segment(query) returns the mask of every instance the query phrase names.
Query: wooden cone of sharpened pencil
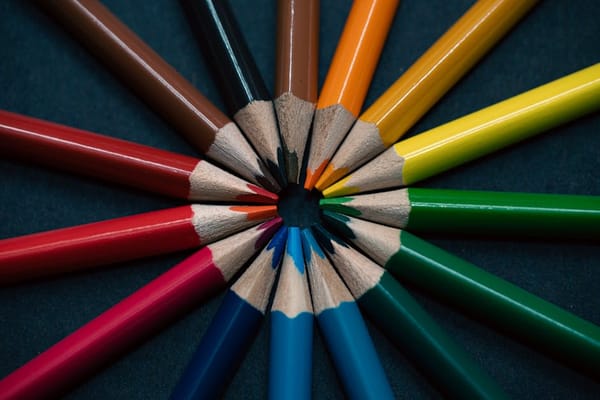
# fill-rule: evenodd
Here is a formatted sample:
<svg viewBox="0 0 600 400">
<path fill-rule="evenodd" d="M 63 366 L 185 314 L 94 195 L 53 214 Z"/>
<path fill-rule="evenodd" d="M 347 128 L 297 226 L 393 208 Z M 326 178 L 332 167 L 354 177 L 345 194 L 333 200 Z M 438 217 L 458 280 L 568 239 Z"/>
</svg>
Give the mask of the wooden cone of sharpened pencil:
<svg viewBox="0 0 600 400">
<path fill-rule="evenodd" d="M 431 294 L 444 302 L 449 302 L 497 328 L 512 335 L 548 355 L 555 358 L 596 379 L 600 378 L 600 327 L 573 314 L 471 264 L 405 231 L 326 211 L 325 216 L 328 223 L 379 264 L 399 279 Z"/>
<path fill-rule="evenodd" d="M 271 291 L 286 244 L 287 229 L 284 225 L 275 234 L 269 243 L 226 293 L 219 309 L 212 320 L 191 360 L 170 397 L 174 400 L 205 398 L 218 398 L 222 396 L 227 384 L 231 379 L 259 330 L 269 302 Z"/>
<path fill-rule="evenodd" d="M 320 205 L 324 210 L 329 210 L 413 232 L 482 235 L 542 238 L 571 238 L 593 240 L 600 240 L 600 196 L 568 195 L 482 191 L 452 190 L 417 188 L 399 189 L 338 198 L 320 199 Z"/>
<path fill-rule="evenodd" d="M 324 197 L 333 197 L 409 185 L 522 140 L 600 108 L 600 63 L 526 92 L 397 143 L 377 157 L 354 172 L 323 191 Z"/>
<path fill-rule="evenodd" d="M 151 147 L 82 130 L 0 110 L 0 139 L 2 143 L 0 151 L 7 156 L 16 157 L 55 168 L 149 191 L 155 193 L 195 201 L 212 201 L 266 203 L 273 203 L 277 201 L 277 195 L 237 177 L 204 160 L 158 149 Z"/>
<path fill-rule="evenodd" d="M 223 287 L 256 252 L 265 245 L 283 222 L 277 218 L 208 245 L 192 255 L 51 347 L 0 381 L 0 399 L 29 399 L 55 397 L 103 367 L 127 349 L 138 344 L 144 339 Z"/>
<path fill-rule="evenodd" d="M 452 398 L 506 398 L 502 390 L 471 358 L 461 346 L 454 342 L 404 288 L 381 267 L 330 233 L 318 224 L 313 231 L 359 305 L 365 312 L 389 338 L 431 381 L 444 394 Z"/>
<path fill-rule="evenodd" d="M 266 206 L 228 206 L 206 205 L 187 205 L 159 211 L 155 211 L 18 237 L 0 240 L 0 285 L 8 284 L 50 275 L 83 270 L 97 266 L 188 249 L 205 245 L 276 216 L 278 208 L 274 205 Z"/>
<path fill-rule="evenodd" d="M 308 190 L 312 189 L 335 151 L 358 116 L 366 96 L 374 72 L 398 5 L 398 0 L 369 0 L 353 2 L 317 102 L 314 119 L 304 187 Z"/>
<path fill-rule="evenodd" d="M 532 8 L 537 0 L 479 0 L 441 37 L 381 96 L 361 115 L 334 156 L 316 185 L 318 189 L 322 191 L 333 183 L 365 163 L 389 147 L 402 136 L 471 68 Z"/>
<path fill-rule="evenodd" d="M 276 69 L 274 103 L 280 131 L 283 148 L 288 181 L 294 183 L 299 182 L 306 144 L 312 121 L 317 98 L 318 60 L 319 6 L 319 0 L 277 0 L 277 32 L 276 55 Z"/>
<path fill-rule="evenodd" d="M 312 376 L 313 311 L 302 250 L 300 231 L 299 227 L 289 227 L 285 253 L 283 257 L 280 275 L 270 315 L 269 383 L 268 394 L 270 399 L 283 399 L 287 398 L 310 399 Z"/>
<path fill-rule="evenodd" d="M 185 10 L 198 42 L 210 65 L 230 114 L 247 137 L 271 172 L 281 185 L 285 184 L 283 155 L 275 113 L 270 94 L 250 52 L 227 1 L 213 0 L 180 0 Z"/>
<path fill-rule="evenodd" d="M 69 30 L 145 101 L 150 105 L 205 155 L 228 168 L 249 181 L 268 187 L 272 190 L 278 190 L 277 184 L 233 121 L 221 112 L 192 85 L 104 6 L 98 0 L 64 0 L 59 3 L 49 0 L 38 0 L 41 6 Z"/>
<path fill-rule="evenodd" d="M 346 394 L 350 399 L 363 400 L 369 399 L 378 400 L 393 399 L 394 396 L 364 321 L 352 295 L 327 259 L 323 251 L 316 241 L 310 229 L 302 229 L 302 244 L 309 277 L 312 301 L 316 318 L 336 368 L 344 386 Z"/>
</svg>

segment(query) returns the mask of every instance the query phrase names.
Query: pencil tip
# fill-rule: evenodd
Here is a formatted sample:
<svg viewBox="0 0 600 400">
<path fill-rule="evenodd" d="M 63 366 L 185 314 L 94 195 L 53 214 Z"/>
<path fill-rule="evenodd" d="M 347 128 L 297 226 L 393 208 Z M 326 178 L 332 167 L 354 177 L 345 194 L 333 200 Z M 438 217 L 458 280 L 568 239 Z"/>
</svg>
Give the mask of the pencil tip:
<svg viewBox="0 0 600 400">
<path fill-rule="evenodd" d="M 306 169 L 306 180 L 305 178 L 304 188 L 308 190 L 312 190 L 315 186 L 321 175 L 325 169 L 328 164 L 329 160 L 324 160 L 317 168 L 313 170 L 309 168 Z"/>
<path fill-rule="evenodd" d="M 251 206 L 237 205 L 235 206 L 231 206 L 229 210 L 246 213 L 248 220 L 262 220 L 266 219 L 271 218 L 277 215 L 277 205 Z"/>
<path fill-rule="evenodd" d="M 243 202 L 258 203 L 264 203 L 271 204 L 276 203 L 279 199 L 278 195 L 268 191 L 269 190 L 264 189 L 253 184 L 248 183 L 247 188 L 254 194 L 243 194 L 236 197 L 236 199 Z"/>
<path fill-rule="evenodd" d="M 283 221 L 281 217 L 277 217 L 263 223 L 257 227 L 257 230 L 263 231 L 255 243 L 255 248 L 258 249 L 263 247 L 270 239 L 273 235 L 279 228 L 282 225 Z"/>
<path fill-rule="evenodd" d="M 334 231 L 347 238 L 354 239 L 355 235 L 351 228 L 347 224 L 351 221 L 347 216 L 330 211 L 326 210 L 323 213 L 323 215 L 327 225 L 333 229 Z"/>
<path fill-rule="evenodd" d="M 324 191 L 328 187 L 349 173 L 349 170 L 346 168 L 335 168 L 330 162 L 325 168 L 325 169 L 319 178 L 315 186 L 315 187 L 321 191 Z"/>
<path fill-rule="evenodd" d="M 346 185 L 350 179 L 351 175 L 346 177 L 322 191 L 323 194 L 326 198 L 342 196 L 353 194 L 358 192 L 361 190 L 357 187 L 351 186 Z"/>
<path fill-rule="evenodd" d="M 344 204 L 352 201 L 354 199 L 351 197 L 337 197 L 333 198 L 326 198 L 320 199 L 319 204 L 320 208 L 324 210 L 330 210 L 335 212 L 349 215 L 354 216 L 360 216 L 362 213 L 358 210 L 350 206 Z"/>
</svg>

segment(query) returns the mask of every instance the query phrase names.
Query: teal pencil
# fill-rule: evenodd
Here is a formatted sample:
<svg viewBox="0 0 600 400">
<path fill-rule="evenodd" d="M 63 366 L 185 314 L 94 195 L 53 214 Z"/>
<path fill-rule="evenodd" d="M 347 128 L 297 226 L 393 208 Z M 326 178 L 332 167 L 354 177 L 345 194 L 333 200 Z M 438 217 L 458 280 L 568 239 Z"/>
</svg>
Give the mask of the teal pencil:
<svg viewBox="0 0 600 400">
<path fill-rule="evenodd" d="M 547 354 L 596 379 L 600 378 L 600 327 L 577 316 L 467 262 L 407 232 L 335 213 L 326 210 L 324 214 L 329 225 L 342 234 L 379 264 L 399 279 L 437 297 L 445 303 L 450 303 Z"/>
<path fill-rule="evenodd" d="M 347 395 L 350 399 L 363 400 L 371 399 L 376 400 L 394 399 L 394 396 L 366 326 L 353 297 L 326 257 L 323 251 L 316 241 L 310 229 L 302 229 L 302 244 L 309 276 L 312 300 L 317 321 Z"/>
<path fill-rule="evenodd" d="M 449 337 L 403 287 L 388 273 L 381 267 L 355 250 L 320 226 L 315 226 L 313 231 L 352 293 L 357 302 L 376 324 L 432 382 L 444 394 L 452 398 L 498 398 L 507 398 L 502 390 L 470 357 L 462 348 Z"/>
</svg>

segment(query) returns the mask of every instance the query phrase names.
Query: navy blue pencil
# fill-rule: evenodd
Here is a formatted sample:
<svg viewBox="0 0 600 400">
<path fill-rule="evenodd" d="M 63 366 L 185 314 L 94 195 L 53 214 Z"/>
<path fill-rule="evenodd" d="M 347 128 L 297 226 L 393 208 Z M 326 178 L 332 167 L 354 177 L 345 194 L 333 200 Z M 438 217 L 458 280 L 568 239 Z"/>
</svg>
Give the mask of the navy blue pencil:
<svg viewBox="0 0 600 400">
<path fill-rule="evenodd" d="M 264 317 L 271 291 L 282 256 L 287 236 L 287 228 L 282 226 L 268 244 L 226 294 L 221 305 L 171 396 L 172 400 L 220 398 L 257 334 Z"/>
</svg>

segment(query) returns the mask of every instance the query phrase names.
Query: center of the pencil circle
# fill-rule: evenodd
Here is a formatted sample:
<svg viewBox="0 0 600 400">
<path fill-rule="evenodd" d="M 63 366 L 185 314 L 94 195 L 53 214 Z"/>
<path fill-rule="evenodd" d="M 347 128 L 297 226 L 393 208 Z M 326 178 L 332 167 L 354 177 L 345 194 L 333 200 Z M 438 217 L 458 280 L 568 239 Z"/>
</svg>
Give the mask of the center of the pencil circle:
<svg viewBox="0 0 600 400">
<path fill-rule="evenodd" d="M 296 184 L 289 184 L 286 188 L 279 193 L 278 211 L 287 226 L 309 227 L 320 222 L 320 216 L 319 201 L 322 197 L 321 193 L 317 190 L 309 191 L 305 189 L 300 185 Z"/>
</svg>

